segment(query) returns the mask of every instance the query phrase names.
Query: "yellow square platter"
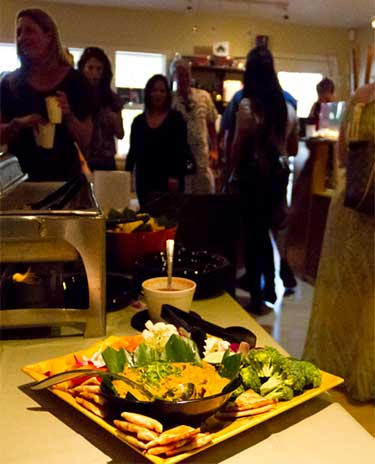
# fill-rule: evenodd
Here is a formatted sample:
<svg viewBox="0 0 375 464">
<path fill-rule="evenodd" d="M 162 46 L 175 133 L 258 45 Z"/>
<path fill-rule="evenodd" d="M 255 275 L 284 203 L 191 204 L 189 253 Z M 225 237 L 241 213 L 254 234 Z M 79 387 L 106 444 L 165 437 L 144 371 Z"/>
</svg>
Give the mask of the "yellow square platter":
<svg viewBox="0 0 375 464">
<path fill-rule="evenodd" d="M 120 431 L 108 421 L 99 417 L 77 403 L 74 397 L 67 391 L 56 388 L 51 388 L 50 391 L 104 429 L 125 443 L 138 453 L 143 455 L 148 460 L 155 464 L 174 464 L 182 461 L 193 455 L 232 437 L 290 409 L 303 403 L 342 383 L 343 379 L 334 375 L 321 371 L 322 375 L 322 382 L 319 388 L 310 389 L 288 401 L 278 402 L 274 408 L 264 413 L 240 418 L 226 422 L 224 427 L 213 435 L 212 442 L 203 447 L 168 458 L 163 458 L 142 453 L 143 452 L 125 440 Z M 46 372 L 55 373 L 68 370 L 70 366 L 74 365 L 77 357 L 85 356 L 89 357 L 99 350 L 102 351 L 108 346 L 118 343 L 122 337 L 116 337 L 112 336 L 84 350 L 22 367 L 22 371 L 37 381 L 43 380 L 47 377 Z"/>
</svg>

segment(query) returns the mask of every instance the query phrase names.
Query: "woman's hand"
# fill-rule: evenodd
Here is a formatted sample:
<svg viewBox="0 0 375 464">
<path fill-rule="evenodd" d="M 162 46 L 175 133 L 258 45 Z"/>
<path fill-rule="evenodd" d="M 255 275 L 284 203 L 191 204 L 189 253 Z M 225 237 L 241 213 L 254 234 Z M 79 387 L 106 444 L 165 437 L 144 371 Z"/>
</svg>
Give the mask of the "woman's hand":
<svg viewBox="0 0 375 464">
<path fill-rule="evenodd" d="M 39 124 L 43 124 L 46 122 L 41 115 L 36 113 L 33 113 L 28 115 L 12 119 L 11 121 L 6 123 L 0 121 L 0 139 L 4 145 L 15 139 L 18 135 L 19 131 L 25 128 L 37 128 Z"/>
<path fill-rule="evenodd" d="M 121 112 L 119 112 L 109 111 L 105 113 L 105 122 L 108 127 L 110 127 L 117 139 L 122 139 L 124 136 L 123 122 L 122 119 Z"/>
<path fill-rule="evenodd" d="M 71 108 L 66 95 L 65 93 L 61 91 L 57 91 L 56 94 L 59 103 L 60 109 L 61 107 L 63 117 L 70 116 L 72 113 Z"/>
<path fill-rule="evenodd" d="M 61 108 L 64 122 L 74 140 L 82 151 L 85 151 L 88 147 L 90 143 L 93 128 L 92 123 L 91 116 L 81 120 L 76 117 L 71 109 L 69 102 L 65 93 L 61 91 L 57 91 L 56 94 L 59 104 Z"/>
<path fill-rule="evenodd" d="M 41 115 L 36 113 L 33 113 L 22 117 L 18 117 L 13 119 L 10 124 L 11 124 L 12 128 L 16 129 L 20 129 L 30 127 L 36 127 L 39 125 L 37 124 L 42 124 L 46 123 L 46 122 Z"/>
</svg>

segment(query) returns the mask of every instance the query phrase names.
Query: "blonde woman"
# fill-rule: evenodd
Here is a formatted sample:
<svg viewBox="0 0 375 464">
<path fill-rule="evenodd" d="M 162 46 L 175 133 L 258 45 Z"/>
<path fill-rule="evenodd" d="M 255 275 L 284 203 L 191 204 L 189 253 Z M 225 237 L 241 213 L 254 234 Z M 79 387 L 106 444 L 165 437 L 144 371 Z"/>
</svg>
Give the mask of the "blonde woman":
<svg viewBox="0 0 375 464">
<path fill-rule="evenodd" d="M 21 64 L 20 68 L 1 79 L 0 96 L 0 141 L 8 145 L 8 151 L 17 156 L 24 172 L 28 174 L 31 181 L 65 181 L 81 172 L 81 166 L 75 142 L 84 152 L 90 143 L 92 132 L 90 87 L 84 77 L 70 66 L 60 42 L 57 26 L 47 13 L 39 9 L 27 9 L 18 13 L 16 21 L 16 33 L 17 51 Z M 62 124 L 56 124 L 53 147 L 48 149 L 38 146 L 33 133 L 48 121 L 45 98 L 51 95 L 56 95 L 62 111 Z"/>
</svg>

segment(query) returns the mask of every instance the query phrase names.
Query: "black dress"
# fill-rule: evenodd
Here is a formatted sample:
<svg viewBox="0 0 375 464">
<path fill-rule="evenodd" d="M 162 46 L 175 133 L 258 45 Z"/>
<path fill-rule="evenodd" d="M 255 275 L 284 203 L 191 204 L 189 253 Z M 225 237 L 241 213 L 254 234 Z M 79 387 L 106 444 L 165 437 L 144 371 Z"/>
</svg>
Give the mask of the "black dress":
<svg viewBox="0 0 375 464">
<path fill-rule="evenodd" d="M 91 90 L 87 81 L 78 71 L 71 69 L 60 83 L 52 89 L 43 92 L 35 89 L 22 78 L 19 69 L 7 75 L 1 80 L 0 93 L 0 107 L 3 121 L 9 122 L 14 118 L 36 113 L 48 120 L 44 97 L 55 94 L 57 90 L 65 92 L 73 114 L 80 120 L 87 118 L 91 113 Z M 56 124 L 54 144 L 53 149 L 46 149 L 38 146 L 35 141 L 32 127 L 21 129 L 19 133 L 8 145 L 8 151 L 17 157 L 24 172 L 29 174 L 29 181 L 65 181 L 81 173 L 81 166 L 77 150 L 72 137 L 65 123 Z"/>
<path fill-rule="evenodd" d="M 139 202 L 142 207 L 147 203 L 148 195 L 152 192 L 168 192 L 168 179 L 171 177 L 179 179 L 179 191 L 184 191 L 184 180 L 186 161 L 188 157 L 189 149 L 187 142 L 187 133 L 186 124 L 181 114 L 175 110 L 170 110 L 163 122 L 157 128 L 152 128 L 148 125 L 145 114 L 143 113 L 136 117 L 132 123 L 130 139 L 130 148 L 126 162 L 125 170 L 132 171 L 135 169 L 136 181 L 136 189 Z"/>
</svg>

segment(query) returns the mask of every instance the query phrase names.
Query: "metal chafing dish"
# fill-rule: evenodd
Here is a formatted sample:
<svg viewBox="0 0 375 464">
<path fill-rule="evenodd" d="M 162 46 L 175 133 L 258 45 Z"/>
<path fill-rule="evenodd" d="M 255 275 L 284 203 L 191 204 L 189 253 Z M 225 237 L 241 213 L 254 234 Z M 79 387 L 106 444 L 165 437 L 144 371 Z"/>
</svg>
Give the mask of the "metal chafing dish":
<svg viewBox="0 0 375 464">
<path fill-rule="evenodd" d="M 44 326 L 85 325 L 84 334 L 88 337 L 102 336 L 105 332 L 105 218 L 97 203 L 90 184 L 83 175 L 66 183 L 44 182 L 39 183 L 23 182 L 27 176 L 22 173 L 17 158 L 9 154 L 0 153 L 0 286 L 1 303 L 0 314 L 0 329 L 11 328 Z M 65 283 L 62 273 L 66 269 L 80 269 L 85 276 L 87 296 L 87 307 L 66 307 L 66 301 L 63 297 Z M 15 271 L 27 268 L 32 270 L 36 268 L 39 286 L 28 285 L 21 281 L 15 281 Z M 31 304 L 23 305 L 18 303 L 20 295 L 29 295 Z M 33 300 L 38 300 L 37 295 L 42 291 L 50 294 L 38 301 L 33 308 Z M 49 300 L 44 308 L 43 300 Z"/>
</svg>

